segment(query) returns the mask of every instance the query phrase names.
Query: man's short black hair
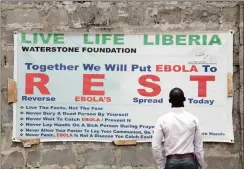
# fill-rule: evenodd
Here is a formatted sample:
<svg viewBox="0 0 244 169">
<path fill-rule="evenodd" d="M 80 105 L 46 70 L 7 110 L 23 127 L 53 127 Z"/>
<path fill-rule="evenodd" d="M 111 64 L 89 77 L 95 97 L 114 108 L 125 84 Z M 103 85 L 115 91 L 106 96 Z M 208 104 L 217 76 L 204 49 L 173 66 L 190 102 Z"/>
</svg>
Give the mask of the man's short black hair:
<svg viewBox="0 0 244 169">
<path fill-rule="evenodd" d="M 185 98 L 183 90 L 180 90 L 182 89 L 175 87 L 177 88 L 174 88 L 170 91 L 169 96 L 169 102 L 173 104 L 183 103 L 185 100 Z"/>
</svg>

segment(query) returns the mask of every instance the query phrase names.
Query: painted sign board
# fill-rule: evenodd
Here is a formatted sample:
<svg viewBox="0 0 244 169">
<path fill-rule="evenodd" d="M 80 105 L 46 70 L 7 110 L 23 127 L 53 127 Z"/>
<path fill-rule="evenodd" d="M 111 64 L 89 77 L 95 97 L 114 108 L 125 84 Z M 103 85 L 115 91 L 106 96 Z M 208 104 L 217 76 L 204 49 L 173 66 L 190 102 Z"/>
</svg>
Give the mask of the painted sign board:
<svg viewBox="0 0 244 169">
<path fill-rule="evenodd" d="M 217 142 L 234 142 L 232 119 L 232 97 L 228 97 L 228 73 L 232 74 L 233 42 L 233 34 L 230 30 L 226 32 L 175 33 L 153 34 L 119 34 L 99 33 L 95 34 L 77 33 L 18 33 L 14 34 L 15 46 L 15 64 L 14 77 L 17 83 L 17 101 L 14 105 L 14 119 L 13 136 L 14 140 L 23 139 L 39 138 L 43 141 L 94 141 L 109 142 L 115 140 L 136 140 L 140 142 L 150 142 L 155 122 L 161 116 L 171 110 L 168 100 L 169 91 L 176 86 L 183 89 L 186 96 L 185 109 L 191 113 L 199 119 L 204 141 Z"/>
</svg>

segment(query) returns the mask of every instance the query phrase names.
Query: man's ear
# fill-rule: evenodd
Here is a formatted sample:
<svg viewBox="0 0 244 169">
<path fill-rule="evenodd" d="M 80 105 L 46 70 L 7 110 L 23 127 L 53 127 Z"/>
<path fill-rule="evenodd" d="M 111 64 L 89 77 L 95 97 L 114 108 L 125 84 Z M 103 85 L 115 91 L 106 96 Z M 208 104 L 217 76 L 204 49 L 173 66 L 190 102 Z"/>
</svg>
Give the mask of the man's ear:
<svg viewBox="0 0 244 169">
<path fill-rule="evenodd" d="M 186 98 L 184 96 L 183 101 L 186 101 Z"/>
<path fill-rule="evenodd" d="M 169 103 L 171 103 L 171 99 L 169 99 Z"/>
</svg>

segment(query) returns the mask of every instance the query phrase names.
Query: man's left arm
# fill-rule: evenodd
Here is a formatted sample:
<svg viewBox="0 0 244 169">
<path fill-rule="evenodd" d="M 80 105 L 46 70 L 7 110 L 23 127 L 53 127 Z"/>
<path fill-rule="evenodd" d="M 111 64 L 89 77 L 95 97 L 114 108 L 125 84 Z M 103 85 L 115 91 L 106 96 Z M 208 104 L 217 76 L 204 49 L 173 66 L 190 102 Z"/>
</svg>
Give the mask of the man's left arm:
<svg viewBox="0 0 244 169">
<path fill-rule="evenodd" d="M 162 141 L 164 137 L 161 126 L 158 120 L 157 123 L 156 123 L 153 135 L 152 142 L 152 149 L 154 160 L 155 160 L 157 164 L 159 169 L 164 169 L 165 167 L 165 156 L 163 152 L 164 148 L 162 142 Z"/>
</svg>

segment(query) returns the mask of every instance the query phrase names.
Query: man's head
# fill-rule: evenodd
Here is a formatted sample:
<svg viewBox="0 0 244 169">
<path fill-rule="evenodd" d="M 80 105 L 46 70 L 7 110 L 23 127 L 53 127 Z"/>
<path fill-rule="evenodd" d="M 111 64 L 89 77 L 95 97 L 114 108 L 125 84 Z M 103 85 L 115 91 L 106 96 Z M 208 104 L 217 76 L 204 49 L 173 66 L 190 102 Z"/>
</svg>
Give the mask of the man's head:
<svg viewBox="0 0 244 169">
<path fill-rule="evenodd" d="M 169 96 L 169 101 L 172 105 L 172 107 L 184 107 L 184 101 L 186 100 L 184 96 L 184 92 L 179 88 L 174 88 L 170 91 Z"/>
</svg>

